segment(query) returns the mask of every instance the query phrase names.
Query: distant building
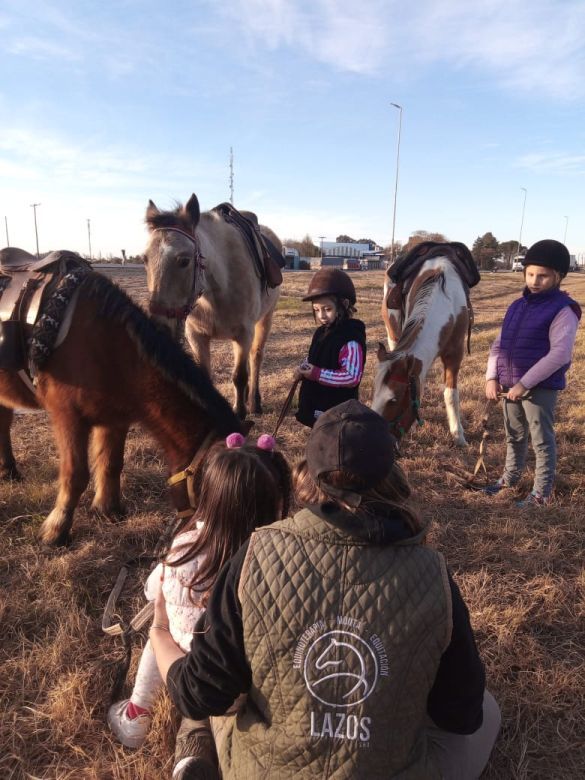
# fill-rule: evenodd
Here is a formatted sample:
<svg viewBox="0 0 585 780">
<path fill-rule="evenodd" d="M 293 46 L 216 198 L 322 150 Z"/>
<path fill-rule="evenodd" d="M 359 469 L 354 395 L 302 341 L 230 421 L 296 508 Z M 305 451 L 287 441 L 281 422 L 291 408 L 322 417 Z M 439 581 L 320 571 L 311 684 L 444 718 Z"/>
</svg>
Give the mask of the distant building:
<svg viewBox="0 0 585 780">
<path fill-rule="evenodd" d="M 362 257 L 363 253 L 371 251 L 371 247 L 369 243 L 338 242 L 323 241 L 322 246 L 322 254 L 329 256 L 337 256 L 345 258 L 354 257 L 358 259 Z"/>
<path fill-rule="evenodd" d="M 322 244 L 322 253 L 321 266 L 334 266 L 348 270 L 364 270 L 381 268 L 384 260 L 384 253 L 381 247 L 374 246 L 370 243 L 336 242 L 324 241 Z"/>
</svg>

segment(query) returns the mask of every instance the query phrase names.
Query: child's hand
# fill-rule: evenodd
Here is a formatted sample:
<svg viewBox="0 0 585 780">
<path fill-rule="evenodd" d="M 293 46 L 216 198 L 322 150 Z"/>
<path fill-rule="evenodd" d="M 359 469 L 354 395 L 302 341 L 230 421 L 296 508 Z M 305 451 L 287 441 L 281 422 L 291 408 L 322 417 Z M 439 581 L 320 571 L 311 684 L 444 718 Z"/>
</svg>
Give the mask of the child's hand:
<svg viewBox="0 0 585 780">
<path fill-rule="evenodd" d="M 313 365 L 309 363 L 306 359 L 296 370 L 295 374 L 295 378 L 310 378 L 310 375 L 313 369 Z"/>
<path fill-rule="evenodd" d="M 489 400 L 498 400 L 498 394 L 502 392 L 502 387 L 496 379 L 491 379 L 486 381 L 485 392 L 486 398 Z"/>
<path fill-rule="evenodd" d="M 509 390 L 506 397 L 511 401 L 516 401 L 521 399 L 527 392 L 527 388 L 520 382 L 518 382 L 511 388 Z"/>
</svg>

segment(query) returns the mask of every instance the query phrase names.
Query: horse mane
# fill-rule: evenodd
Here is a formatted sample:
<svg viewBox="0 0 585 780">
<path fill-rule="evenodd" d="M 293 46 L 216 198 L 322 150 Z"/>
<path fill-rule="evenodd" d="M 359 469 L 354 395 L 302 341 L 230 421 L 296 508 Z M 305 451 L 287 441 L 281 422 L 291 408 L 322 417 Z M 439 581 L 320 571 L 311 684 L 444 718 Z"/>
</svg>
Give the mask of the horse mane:
<svg viewBox="0 0 585 780">
<path fill-rule="evenodd" d="M 422 327 L 427 310 L 434 290 L 439 286 L 443 292 L 445 289 L 445 284 L 446 280 L 444 271 L 441 270 L 430 273 L 420 284 L 415 291 L 415 297 L 413 307 L 404 325 L 399 339 L 394 351 L 395 353 L 403 351 L 407 352 L 409 347 L 413 344 Z"/>
<path fill-rule="evenodd" d="M 144 221 L 151 229 L 175 227 L 179 227 L 187 232 L 191 232 L 193 228 L 189 217 L 183 210 L 183 205 L 177 201 L 175 210 L 160 211 L 154 214 L 148 214 Z"/>
<path fill-rule="evenodd" d="M 115 321 L 125 328 L 143 358 L 160 371 L 171 382 L 176 385 L 194 402 L 201 406 L 211 418 L 220 435 L 241 431 L 241 422 L 227 401 L 214 386 L 206 371 L 199 367 L 184 351 L 180 345 L 160 326 L 151 319 L 127 294 L 108 278 L 96 272 L 90 272 L 79 286 L 81 294 L 95 301 L 98 305 L 98 316 Z"/>
</svg>

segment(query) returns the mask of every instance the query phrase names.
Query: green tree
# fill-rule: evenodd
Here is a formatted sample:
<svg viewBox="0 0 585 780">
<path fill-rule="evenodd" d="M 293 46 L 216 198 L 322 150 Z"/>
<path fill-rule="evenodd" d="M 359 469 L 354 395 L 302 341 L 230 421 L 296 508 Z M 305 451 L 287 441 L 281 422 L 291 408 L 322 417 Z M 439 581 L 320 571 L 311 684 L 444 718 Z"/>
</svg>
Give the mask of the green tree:
<svg viewBox="0 0 585 780">
<path fill-rule="evenodd" d="M 355 243 L 355 240 L 349 236 L 344 234 L 337 236 L 336 241 L 338 243 Z"/>
<path fill-rule="evenodd" d="M 482 236 L 478 236 L 473 245 L 471 253 L 478 267 L 483 270 L 490 270 L 494 267 L 495 261 L 500 255 L 500 246 L 494 235 L 490 231 Z"/>
</svg>

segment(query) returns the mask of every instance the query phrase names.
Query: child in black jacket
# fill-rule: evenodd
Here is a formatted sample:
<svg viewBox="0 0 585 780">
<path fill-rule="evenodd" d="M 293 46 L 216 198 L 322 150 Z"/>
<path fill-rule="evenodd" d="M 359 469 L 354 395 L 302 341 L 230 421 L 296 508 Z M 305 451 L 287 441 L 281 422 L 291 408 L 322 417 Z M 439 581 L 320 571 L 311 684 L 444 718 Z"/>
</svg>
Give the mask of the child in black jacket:
<svg viewBox="0 0 585 780">
<path fill-rule="evenodd" d="M 360 320 L 351 318 L 357 298 L 352 279 L 344 271 L 334 268 L 326 268 L 318 271 L 313 277 L 303 301 L 311 301 L 314 318 L 319 325 L 314 334 L 307 358 L 296 371 L 295 377 L 302 378 L 299 400 L 299 408 L 295 418 L 311 429 L 321 413 L 345 401 L 358 398 L 358 389 L 363 373 L 366 350 L 365 324 Z"/>
</svg>

